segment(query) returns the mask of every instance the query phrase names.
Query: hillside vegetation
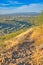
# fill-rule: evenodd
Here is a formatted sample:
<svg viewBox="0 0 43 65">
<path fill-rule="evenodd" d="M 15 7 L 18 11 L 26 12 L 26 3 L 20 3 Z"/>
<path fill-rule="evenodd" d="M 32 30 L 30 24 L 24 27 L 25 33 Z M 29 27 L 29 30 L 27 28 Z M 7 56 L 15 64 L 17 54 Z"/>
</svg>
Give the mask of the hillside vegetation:
<svg viewBox="0 0 43 65">
<path fill-rule="evenodd" d="M 6 45 L 4 47 L 2 47 L 3 49 L 1 49 L 0 53 L 1 53 L 0 60 L 1 61 L 1 65 L 2 65 L 2 63 L 3 63 L 3 65 L 6 65 L 7 64 L 7 65 L 13 65 L 13 64 L 19 65 L 19 64 L 26 64 L 27 65 L 28 64 L 29 65 L 29 64 L 32 65 L 33 64 L 33 65 L 39 65 L 40 64 L 40 65 L 43 65 L 43 27 L 38 26 L 39 27 L 31 28 L 27 30 L 26 32 L 22 33 L 15 38 L 12 38 L 13 39 L 7 40 L 4 43 L 6 43 Z M 5 58 L 7 58 L 5 59 Z M 3 59 L 4 58 L 4 59 Z M 6 59 L 7 59 L 7 60 Z M 3 62 L 2 62 L 3 61 Z M 22 63 L 21 63 L 22 62 Z"/>
<path fill-rule="evenodd" d="M 33 16 L 30 17 L 15 17 L 11 16 L 1 17 L 0 20 L 0 41 L 1 41 L 0 45 L 3 45 L 3 41 L 6 40 L 7 40 L 16 36 L 23 32 L 25 32 L 28 28 L 32 27 L 41 26 L 39 27 L 43 26 L 43 13 L 40 14 L 36 16 L 31 17 Z M 2 26 L 3 26 L 3 27 L 2 28 Z M 5 27 L 6 27 L 6 28 L 5 29 Z"/>
<path fill-rule="evenodd" d="M 31 17 L 33 16 L 30 17 L 16 17 L 15 20 L 16 21 L 19 22 L 17 21 L 22 22 L 23 22 L 23 26 L 25 23 L 24 24 L 25 20 L 27 23 L 32 24 L 28 26 L 26 24 L 22 29 L 20 25 L 20 29 L 15 31 L 14 33 L 14 31 L 8 34 L 7 34 L 0 36 L 0 65 L 43 65 L 43 13 L 40 14 L 36 16 Z M 9 21 L 9 24 L 11 24 L 15 23 L 13 22 L 15 21 L 12 22 L 10 23 Z M 6 23 L 8 24 L 8 20 Z"/>
</svg>

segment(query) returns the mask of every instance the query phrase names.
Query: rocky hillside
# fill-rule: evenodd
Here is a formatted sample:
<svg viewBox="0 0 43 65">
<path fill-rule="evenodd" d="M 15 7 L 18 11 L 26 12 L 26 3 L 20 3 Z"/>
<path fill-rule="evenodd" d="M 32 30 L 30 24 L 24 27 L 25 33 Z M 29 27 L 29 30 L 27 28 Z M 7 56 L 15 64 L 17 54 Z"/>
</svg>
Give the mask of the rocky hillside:
<svg viewBox="0 0 43 65">
<path fill-rule="evenodd" d="M 6 45 L 4 47 L 0 48 L 1 52 L 0 50 L 0 65 L 43 65 L 43 26 L 39 26 L 37 27 L 31 28 L 29 29 L 25 32 L 24 32 L 16 37 L 9 40 L 7 40 L 5 41 Z M 3 49 L 2 50 L 2 48 L 3 48 Z"/>
</svg>

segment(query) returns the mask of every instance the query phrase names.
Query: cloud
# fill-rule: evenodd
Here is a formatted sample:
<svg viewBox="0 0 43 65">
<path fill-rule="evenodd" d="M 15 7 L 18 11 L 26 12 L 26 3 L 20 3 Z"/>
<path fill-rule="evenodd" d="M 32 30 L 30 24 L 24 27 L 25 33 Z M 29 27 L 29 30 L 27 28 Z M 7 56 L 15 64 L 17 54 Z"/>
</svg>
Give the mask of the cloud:
<svg viewBox="0 0 43 65">
<path fill-rule="evenodd" d="M 39 12 L 43 11 L 43 4 L 31 4 L 29 5 L 23 5 L 19 7 L 8 8 L 4 8 L 0 9 L 0 14 L 7 14 L 16 13 L 29 12 Z"/>
<path fill-rule="evenodd" d="M 0 4 L 0 7 L 4 7 L 10 5 L 8 4 L 2 3 L 4 4 Z"/>
<path fill-rule="evenodd" d="M 12 4 L 13 6 L 16 5 L 21 5 L 19 4 L 23 5 L 24 4 L 17 1 L 14 1 L 10 0 L 8 1 L 6 2 L 8 3 L 0 3 L 0 7 L 4 7 L 9 6 L 11 7 Z"/>
<path fill-rule="evenodd" d="M 17 1 L 8 1 L 10 5 L 11 4 L 24 4 Z"/>
</svg>

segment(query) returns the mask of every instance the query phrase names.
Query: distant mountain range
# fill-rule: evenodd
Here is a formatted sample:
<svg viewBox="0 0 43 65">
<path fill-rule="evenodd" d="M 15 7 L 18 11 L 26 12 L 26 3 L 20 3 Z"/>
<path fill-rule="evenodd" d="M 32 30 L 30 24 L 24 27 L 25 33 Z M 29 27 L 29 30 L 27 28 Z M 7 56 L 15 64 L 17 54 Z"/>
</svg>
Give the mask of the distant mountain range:
<svg viewBox="0 0 43 65">
<path fill-rule="evenodd" d="M 4 14 L 0 15 L 1 16 L 34 16 L 40 14 L 37 12 L 26 12 L 24 13 L 16 13 L 8 14 Z"/>
</svg>

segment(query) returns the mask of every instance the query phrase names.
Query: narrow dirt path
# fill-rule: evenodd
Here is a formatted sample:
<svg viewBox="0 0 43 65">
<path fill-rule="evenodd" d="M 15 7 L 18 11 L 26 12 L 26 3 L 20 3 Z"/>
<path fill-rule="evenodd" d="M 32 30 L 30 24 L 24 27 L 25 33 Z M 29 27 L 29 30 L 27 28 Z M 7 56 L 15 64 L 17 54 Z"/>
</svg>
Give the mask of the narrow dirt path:
<svg viewBox="0 0 43 65">
<path fill-rule="evenodd" d="M 42 56 L 43 52 L 41 49 L 40 51 L 38 50 L 37 49 L 35 45 L 34 46 L 35 41 L 34 40 L 30 40 L 30 36 L 32 35 L 33 31 L 33 29 L 31 29 L 27 31 L 26 32 L 21 34 L 15 38 L 15 40 L 14 39 L 13 37 L 12 42 L 13 40 L 12 45 L 13 43 L 12 47 L 10 45 L 10 48 L 5 51 L 3 51 L 0 55 L 0 65 L 40 65 L 38 64 L 43 65 L 43 54 Z M 14 42 L 17 41 L 15 46 L 15 44 L 14 43 L 16 43 Z M 41 53 L 40 54 L 40 52 L 41 52 Z M 38 60 L 37 61 L 37 59 L 38 59 Z"/>
</svg>

